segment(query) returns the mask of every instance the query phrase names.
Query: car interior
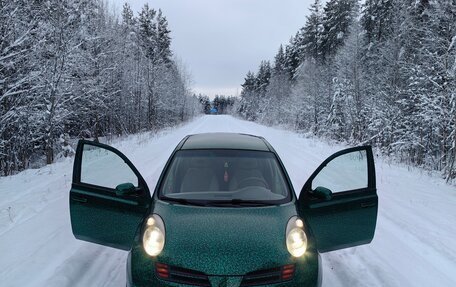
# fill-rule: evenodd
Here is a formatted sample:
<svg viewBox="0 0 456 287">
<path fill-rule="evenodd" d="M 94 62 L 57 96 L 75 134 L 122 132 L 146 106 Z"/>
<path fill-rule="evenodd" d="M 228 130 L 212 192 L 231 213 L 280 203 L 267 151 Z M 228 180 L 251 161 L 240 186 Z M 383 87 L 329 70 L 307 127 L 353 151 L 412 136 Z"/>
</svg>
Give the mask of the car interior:
<svg viewBox="0 0 456 287">
<path fill-rule="evenodd" d="M 197 198 L 209 194 L 230 198 L 230 197 L 253 198 L 260 197 L 260 199 L 282 199 L 288 195 L 288 189 L 282 173 L 272 153 L 264 152 L 242 151 L 206 151 L 179 151 L 173 160 L 162 185 L 162 191 L 165 196 L 181 197 L 198 193 Z M 255 196 L 257 193 L 262 195 Z"/>
</svg>

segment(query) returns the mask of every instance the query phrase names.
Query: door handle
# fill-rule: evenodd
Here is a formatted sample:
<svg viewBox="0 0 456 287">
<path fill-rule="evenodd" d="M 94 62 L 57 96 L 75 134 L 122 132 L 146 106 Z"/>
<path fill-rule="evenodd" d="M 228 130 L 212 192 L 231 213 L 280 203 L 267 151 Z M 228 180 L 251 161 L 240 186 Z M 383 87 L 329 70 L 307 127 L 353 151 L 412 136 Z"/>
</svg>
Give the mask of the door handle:
<svg viewBox="0 0 456 287">
<path fill-rule="evenodd" d="M 78 197 L 74 196 L 72 196 L 71 199 L 77 202 L 85 203 L 87 202 L 87 198 Z"/>
<path fill-rule="evenodd" d="M 365 202 L 361 203 L 361 208 L 373 207 L 377 204 L 374 202 Z"/>
</svg>

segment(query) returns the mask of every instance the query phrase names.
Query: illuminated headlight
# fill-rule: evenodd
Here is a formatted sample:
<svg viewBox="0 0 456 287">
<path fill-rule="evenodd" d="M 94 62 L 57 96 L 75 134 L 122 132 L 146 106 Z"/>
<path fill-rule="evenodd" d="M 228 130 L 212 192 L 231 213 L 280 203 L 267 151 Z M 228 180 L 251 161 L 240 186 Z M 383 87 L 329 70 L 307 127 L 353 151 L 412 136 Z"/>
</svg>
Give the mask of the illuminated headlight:
<svg viewBox="0 0 456 287">
<path fill-rule="evenodd" d="M 156 214 L 151 215 L 146 221 L 146 222 L 143 234 L 143 247 L 147 254 L 151 256 L 156 256 L 160 254 L 164 247 L 165 243 L 165 230 L 163 220 Z"/>
<path fill-rule="evenodd" d="M 287 248 L 291 255 L 295 257 L 301 257 L 306 252 L 307 246 L 307 237 L 305 232 L 303 228 L 304 224 L 302 220 L 295 216 L 289 219 L 287 226 L 286 233 L 286 242 Z"/>
</svg>

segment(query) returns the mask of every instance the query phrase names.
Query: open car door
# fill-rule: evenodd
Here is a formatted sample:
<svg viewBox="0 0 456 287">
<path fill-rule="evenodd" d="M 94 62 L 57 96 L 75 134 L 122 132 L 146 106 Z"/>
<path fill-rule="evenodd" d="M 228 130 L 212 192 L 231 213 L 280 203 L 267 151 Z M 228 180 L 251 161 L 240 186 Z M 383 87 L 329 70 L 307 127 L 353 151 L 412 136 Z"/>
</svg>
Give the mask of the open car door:
<svg viewBox="0 0 456 287">
<path fill-rule="evenodd" d="M 300 213 L 309 226 L 316 240 L 318 252 L 325 252 L 370 243 L 374 235 L 376 224 L 378 205 L 378 199 L 376 189 L 374 161 L 371 146 L 364 146 L 347 149 L 337 152 L 324 161 L 308 180 L 302 189 L 299 199 Z"/>
<path fill-rule="evenodd" d="M 150 204 L 150 192 L 144 180 L 132 163 L 119 151 L 109 146 L 89 141 L 81 140 L 78 144 L 74 163 L 72 187 L 70 191 L 70 207 L 71 223 L 74 236 L 78 239 L 125 250 L 131 249 L 136 231 L 146 214 Z"/>
</svg>

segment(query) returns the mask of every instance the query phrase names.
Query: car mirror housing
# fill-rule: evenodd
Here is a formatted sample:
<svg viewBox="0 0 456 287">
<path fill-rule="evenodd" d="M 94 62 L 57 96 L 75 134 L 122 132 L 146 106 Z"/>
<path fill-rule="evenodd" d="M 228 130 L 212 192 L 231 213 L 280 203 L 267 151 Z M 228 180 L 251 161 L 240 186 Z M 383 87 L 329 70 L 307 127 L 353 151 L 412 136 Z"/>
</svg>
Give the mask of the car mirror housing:
<svg viewBox="0 0 456 287">
<path fill-rule="evenodd" d="M 121 196 L 125 195 L 134 194 L 136 191 L 136 187 L 131 183 L 123 183 L 118 185 L 117 185 L 115 189 L 116 191 L 116 195 Z"/>
<path fill-rule="evenodd" d="M 329 200 L 333 199 L 332 198 L 332 192 L 330 189 L 320 186 L 319 186 L 312 192 L 314 196 L 320 199 Z"/>
</svg>

